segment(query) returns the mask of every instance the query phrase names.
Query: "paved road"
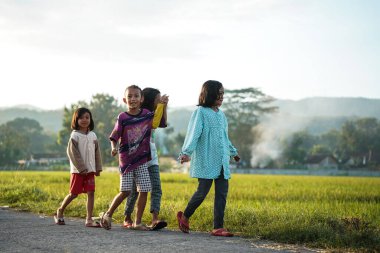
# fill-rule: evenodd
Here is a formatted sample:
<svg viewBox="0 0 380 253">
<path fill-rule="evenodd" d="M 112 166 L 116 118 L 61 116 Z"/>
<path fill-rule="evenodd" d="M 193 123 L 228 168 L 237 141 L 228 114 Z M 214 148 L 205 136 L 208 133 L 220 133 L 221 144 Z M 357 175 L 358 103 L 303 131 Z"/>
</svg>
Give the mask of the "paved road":
<svg viewBox="0 0 380 253">
<path fill-rule="evenodd" d="M 228 238 L 214 237 L 206 233 L 196 232 L 185 234 L 179 231 L 173 231 L 166 229 L 159 231 L 139 231 L 127 230 L 115 224 L 111 230 L 107 231 L 101 228 L 86 228 L 84 225 L 84 220 L 66 218 L 66 225 L 60 226 L 54 224 L 52 217 L 23 212 L 19 212 L 5 208 L 0 208 L 0 252 L 82 252 L 147 252 L 152 253 L 167 252 L 189 252 L 193 253 L 202 252 L 216 252 L 220 253 L 227 252 L 316 252 L 322 251 L 308 249 L 296 246 L 278 244 L 262 241 L 255 241 L 237 237 Z"/>
</svg>

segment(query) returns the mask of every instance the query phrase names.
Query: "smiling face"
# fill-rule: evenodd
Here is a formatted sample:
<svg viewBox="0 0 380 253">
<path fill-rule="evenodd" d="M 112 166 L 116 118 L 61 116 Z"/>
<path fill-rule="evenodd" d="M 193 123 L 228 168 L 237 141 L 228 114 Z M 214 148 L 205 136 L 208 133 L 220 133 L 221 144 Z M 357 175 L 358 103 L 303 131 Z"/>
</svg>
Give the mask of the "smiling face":
<svg viewBox="0 0 380 253">
<path fill-rule="evenodd" d="M 143 101 L 143 99 L 141 95 L 141 90 L 137 88 L 128 88 L 125 93 L 125 97 L 123 99 L 124 103 L 126 103 L 128 107 L 128 111 L 132 113 L 138 112 L 141 106 L 141 104 Z"/>
<path fill-rule="evenodd" d="M 92 131 L 94 128 L 94 122 L 92 118 L 92 114 L 91 113 L 87 108 L 81 107 L 82 108 L 78 108 L 73 114 L 71 124 L 71 129 L 74 130 L 78 130 L 83 132 Z"/>
<path fill-rule="evenodd" d="M 78 122 L 79 130 L 83 132 L 87 132 L 88 129 L 90 125 L 91 121 L 91 117 L 89 113 L 87 112 L 85 112 L 85 113 L 81 115 L 78 119 Z"/>
</svg>

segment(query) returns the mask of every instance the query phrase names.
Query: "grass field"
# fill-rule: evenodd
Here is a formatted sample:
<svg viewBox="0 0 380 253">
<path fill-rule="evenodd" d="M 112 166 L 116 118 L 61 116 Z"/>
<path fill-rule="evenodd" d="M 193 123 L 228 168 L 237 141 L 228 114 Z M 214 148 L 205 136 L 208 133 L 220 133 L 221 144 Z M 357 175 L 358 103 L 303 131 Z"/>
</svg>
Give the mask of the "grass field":
<svg viewBox="0 0 380 253">
<path fill-rule="evenodd" d="M 252 238 L 268 239 L 278 242 L 295 243 L 304 244 L 311 247 L 319 247 L 331 249 L 342 249 L 380 251 L 380 178 L 334 177 L 247 175 L 233 175 L 230 186 L 225 219 L 225 227 L 239 235 Z M 23 210 L 52 215 L 68 192 L 69 182 L 69 172 L 0 172 L 0 204 Z M 169 222 L 169 228 L 177 228 L 175 216 L 177 211 L 183 210 L 197 186 L 197 180 L 189 178 L 188 175 L 162 173 L 161 178 L 163 190 L 163 194 L 160 217 Z M 119 185 L 119 177 L 117 173 L 102 173 L 101 177 L 97 177 L 95 199 L 95 214 L 106 210 L 114 196 L 118 193 Z M 208 197 L 191 218 L 191 230 L 206 231 L 212 230 L 213 210 L 213 188 Z M 85 195 L 81 195 L 66 209 L 65 216 L 85 217 L 85 207 L 86 199 Z M 121 223 L 123 219 L 123 210 L 124 206 L 120 206 L 114 216 L 114 222 Z M 151 218 L 149 211 L 149 201 L 143 218 L 144 222 L 149 223 Z"/>
</svg>

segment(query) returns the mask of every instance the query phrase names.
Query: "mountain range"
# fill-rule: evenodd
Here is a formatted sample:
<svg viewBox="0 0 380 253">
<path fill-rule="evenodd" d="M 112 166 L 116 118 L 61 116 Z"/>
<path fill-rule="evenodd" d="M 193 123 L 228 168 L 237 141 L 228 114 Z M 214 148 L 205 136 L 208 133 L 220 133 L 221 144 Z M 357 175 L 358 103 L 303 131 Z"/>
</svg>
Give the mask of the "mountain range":
<svg viewBox="0 0 380 253">
<path fill-rule="evenodd" d="M 348 119 L 353 118 L 374 117 L 380 119 L 380 99 L 358 98 L 341 98 L 319 97 L 314 97 L 297 100 L 276 100 L 270 105 L 279 107 L 278 114 L 286 116 L 288 120 L 293 119 L 307 119 L 310 123 L 308 129 L 315 133 L 326 131 L 332 128 L 338 128 Z M 37 120 L 47 132 L 55 133 L 59 131 L 62 125 L 63 109 L 59 110 L 42 110 L 35 107 L 26 105 L 4 108 L 0 108 L 0 125 L 19 117 L 24 117 Z M 168 113 L 169 125 L 173 127 L 175 131 L 182 132 L 186 130 L 187 124 L 192 112 L 197 106 L 183 107 L 169 108 Z"/>
</svg>

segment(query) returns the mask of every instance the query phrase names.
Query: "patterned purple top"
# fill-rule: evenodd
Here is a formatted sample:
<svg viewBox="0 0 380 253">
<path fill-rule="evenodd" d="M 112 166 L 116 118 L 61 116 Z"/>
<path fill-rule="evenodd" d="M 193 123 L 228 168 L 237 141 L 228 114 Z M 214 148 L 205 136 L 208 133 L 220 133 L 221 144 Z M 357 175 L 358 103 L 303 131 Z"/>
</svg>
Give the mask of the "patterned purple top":
<svg viewBox="0 0 380 253">
<path fill-rule="evenodd" d="M 142 109 L 138 115 L 131 115 L 126 112 L 123 112 L 119 114 L 113 130 L 109 138 L 112 141 L 119 142 L 119 170 L 122 174 L 130 171 L 147 162 L 151 159 L 150 150 L 150 138 L 154 113 L 146 109 Z"/>
</svg>

